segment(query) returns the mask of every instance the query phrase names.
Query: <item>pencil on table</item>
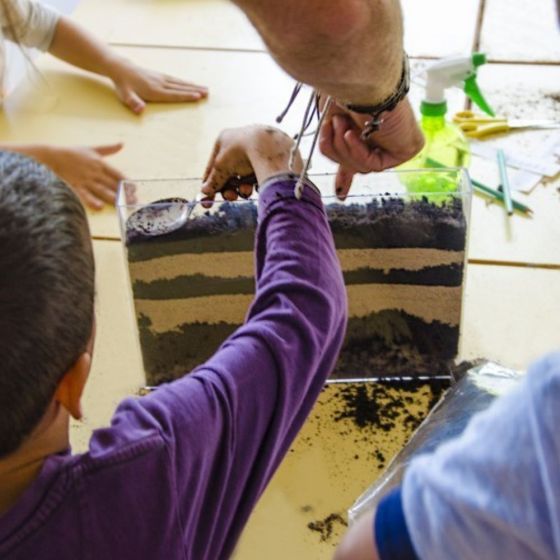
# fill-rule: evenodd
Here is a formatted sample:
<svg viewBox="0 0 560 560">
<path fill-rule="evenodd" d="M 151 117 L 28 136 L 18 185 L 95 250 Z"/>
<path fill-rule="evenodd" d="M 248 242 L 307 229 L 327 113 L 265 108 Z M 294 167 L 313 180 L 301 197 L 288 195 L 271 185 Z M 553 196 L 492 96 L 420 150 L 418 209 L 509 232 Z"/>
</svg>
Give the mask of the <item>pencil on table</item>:
<svg viewBox="0 0 560 560">
<path fill-rule="evenodd" d="M 471 178 L 471 180 L 474 190 L 492 197 L 496 200 L 500 202 L 505 203 L 505 199 L 503 193 L 499 191 L 492 189 L 481 183 Z M 513 209 L 518 211 L 524 214 L 532 214 L 532 209 L 529 207 L 517 201 L 512 199 Z"/>
<path fill-rule="evenodd" d="M 471 182 L 475 191 L 489 196 L 498 201 L 504 203 L 505 199 L 503 193 L 493 189 L 476 180 L 471 178 Z M 524 204 L 512 199 L 513 209 L 528 215 L 532 214 L 532 209 Z M 431 158 L 426 158 L 427 165 L 437 169 L 443 169 L 447 167 Z"/>
<path fill-rule="evenodd" d="M 503 195 L 506 209 L 508 216 L 513 215 L 513 207 L 511 195 L 511 191 L 509 181 L 506 164 L 506 160 L 504 152 L 502 149 L 497 149 L 497 158 L 502 188 Z"/>
</svg>

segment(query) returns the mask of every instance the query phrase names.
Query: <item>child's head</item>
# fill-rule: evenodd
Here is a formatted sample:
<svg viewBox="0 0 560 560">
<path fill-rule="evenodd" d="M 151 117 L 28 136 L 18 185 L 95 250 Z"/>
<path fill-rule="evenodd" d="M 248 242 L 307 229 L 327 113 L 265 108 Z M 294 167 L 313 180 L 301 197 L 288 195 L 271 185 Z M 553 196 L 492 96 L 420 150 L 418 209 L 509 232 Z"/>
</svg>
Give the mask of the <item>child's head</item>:
<svg viewBox="0 0 560 560">
<path fill-rule="evenodd" d="M 13 453 L 39 422 L 53 399 L 60 381 L 85 352 L 91 339 L 94 319 L 94 263 L 86 215 L 78 199 L 68 187 L 45 168 L 32 160 L 16 154 L 0 151 L 0 458 Z"/>
</svg>

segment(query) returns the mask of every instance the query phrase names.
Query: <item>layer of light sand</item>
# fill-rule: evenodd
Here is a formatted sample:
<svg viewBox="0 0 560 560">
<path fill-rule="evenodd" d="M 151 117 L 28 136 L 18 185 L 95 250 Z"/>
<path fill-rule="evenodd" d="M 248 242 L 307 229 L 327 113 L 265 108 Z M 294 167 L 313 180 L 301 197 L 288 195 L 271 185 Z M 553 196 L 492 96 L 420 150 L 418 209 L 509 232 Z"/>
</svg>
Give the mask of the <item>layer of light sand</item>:
<svg viewBox="0 0 560 560">
<path fill-rule="evenodd" d="M 196 298 L 163 300 L 135 300 L 136 313 L 146 315 L 152 321 L 151 330 L 160 333 L 175 330 L 183 324 L 196 322 L 214 324 L 221 322 L 233 324 L 243 324 L 248 308 L 254 297 L 250 295 L 219 295 Z"/>
<path fill-rule="evenodd" d="M 363 317 L 373 313 L 388 309 L 402 310 L 427 322 L 437 321 L 454 326 L 459 324 L 461 308 L 462 287 L 443 287 L 378 284 L 348 286 L 349 310 L 350 317 Z M 158 333 L 174 330 L 186 323 L 202 323 L 215 324 L 221 322 L 236 324 L 243 323 L 248 309 L 253 299 L 252 295 L 219 295 L 196 298 L 169 300 L 135 300 L 137 314 L 147 315 L 152 323 L 152 330 Z"/>
<path fill-rule="evenodd" d="M 368 284 L 366 285 L 352 285 L 347 288 L 349 300 L 349 309 L 350 317 L 362 317 L 387 309 L 395 309 L 404 311 L 411 315 L 418 317 L 428 323 L 436 321 L 456 327 L 460 321 L 462 298 L 462 287 L 417 286 L 386 284 Z"/>
<path fill-rule="evenodd" d="M 197 274 L 227 278 L 250 277 L 254 276 L 254 259 L 253 252 L 232 252 L 230 253 L 217 253 L 201 254 L 189 253 L 156 258 L 145 261 L 129 263 L 130 273 L 133 280 L 148 282 L 159 280 L 170 280 L 180 276 Z"/>
<path fill-rule="evenodd" d="M 337 251 L 343 271 L 351 271 L 366 267 L 380 269 L 388 274 L 391 270 L 402 269 L 413 272 L 429 267 L 444 266 L 463 263 L 464 255 L 463 251 L 454 251 L 434 249 L 412 248 L 394 248 L 390 249 L 346 249 Z"/>
<path fill-rule="evenodd" d="M 133 279 L 137 281 L 150 282 L 161 279 L 170 280 L 179 276 L 200 274 L 225 278 L 250 277 L 254 275 L 254 258 L 252 252 L 213 253 L 208 255 L 191 253 L 157 258 L 146 261 L 130 263 L 130 272 Z M 410 271 L 418 271 L 426 267 L 444 266 L 452 264 L 462 264 L 464 257 L 463 252 L 432 249 L 396 249 L 346 249 L 337 251 L 344 271 L 351 271 L 366 267 L 381 269 L 387 273 L 395 269 L 404 269 Z"/>
</svg>

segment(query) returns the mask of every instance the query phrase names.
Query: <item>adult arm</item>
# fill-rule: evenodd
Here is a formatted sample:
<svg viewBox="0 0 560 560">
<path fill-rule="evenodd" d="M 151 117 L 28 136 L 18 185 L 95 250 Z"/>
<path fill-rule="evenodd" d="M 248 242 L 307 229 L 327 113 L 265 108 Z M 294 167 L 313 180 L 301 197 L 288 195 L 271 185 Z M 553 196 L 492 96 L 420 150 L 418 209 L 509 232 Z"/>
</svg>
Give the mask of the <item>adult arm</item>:
<svg viewBox="0 0 560 560">
<path fill-rule="evenodd" d="M 341 101 L 364 105 L 378 103 L 387 98 L 395 89 L 401 75 L 403 58 L 403 26 L 399 0 L 334 0 L 327 2 L 320 0 L 278 2 L 274 0 L 233 0 L 237 5 L 242 8 L 260 33 L 273 57 L 292 76 Z"/>
<path fill-rule="evenodd" d="M 385 114 L 381 131 L 373 134 L 367 142 L 359 138 L 365 124 L 371 117 L 344 110 L 343 104 L 375 105 L 388 98 L 396 89 L 403 68 L 403 23 L 399 0 L 336 0 L 326 3 L 320 0 L 277 2 L 273 0 L 233 0 L 245 12 L 262 36 L 273 57 L 289 73 L 298 80 L 311 85 L 321 92 L 332 96 L 339 104 L 333 108 L 321 132 L 320 147 L 322 152 L 340 165 L 336 180 L 336 193 L 342 199 L 349 191 L 354 174 L 383 170 L 407 161 L 422 149 L 424 140 L 407 98 L 393 111 Z"/>
</svg>

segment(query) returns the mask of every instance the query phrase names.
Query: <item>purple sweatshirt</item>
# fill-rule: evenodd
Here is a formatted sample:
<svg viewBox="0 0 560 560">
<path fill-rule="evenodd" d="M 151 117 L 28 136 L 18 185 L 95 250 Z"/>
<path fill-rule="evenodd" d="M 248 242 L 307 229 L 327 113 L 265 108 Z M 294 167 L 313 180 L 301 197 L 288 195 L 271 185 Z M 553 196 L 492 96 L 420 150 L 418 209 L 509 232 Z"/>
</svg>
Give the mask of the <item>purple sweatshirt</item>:
<svg viewBox="0 0 560 560">
<path fill-rule="evenodd" d="M 115 414 L 110 427 L 94 431 L 87 454 L 79 455 L 64 454 L 48 457 L 37 479 L 14 507 L 0 519 L 0 558 L 40 560 L 175 560 L 224 560 L 230 557 L 252 510 L 312 408 L 337 357 L 343 339 L 346 319 L 346 294 L 332 238 L 320 197 L 309 183 L 300 202 L 293 197 L 294 180 L 286 176 L 271 179 L 261 190 L 256 248 L 256 296 L 245 323 L 222 346 L 209 361 L 184 378 L 164 386 L 148 397 L 123 400 Z"/>
</svg>

